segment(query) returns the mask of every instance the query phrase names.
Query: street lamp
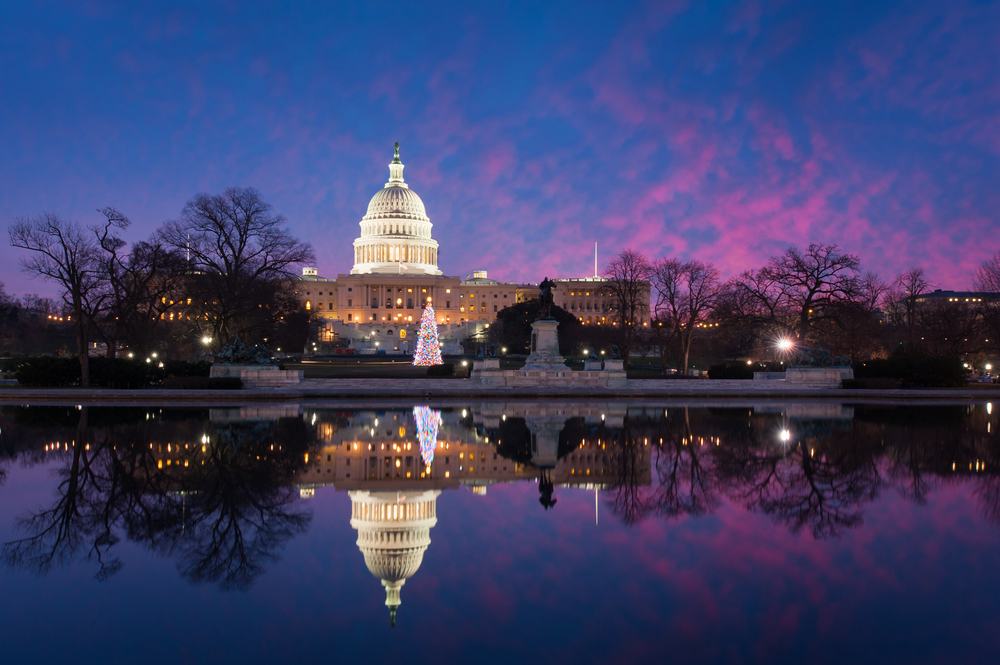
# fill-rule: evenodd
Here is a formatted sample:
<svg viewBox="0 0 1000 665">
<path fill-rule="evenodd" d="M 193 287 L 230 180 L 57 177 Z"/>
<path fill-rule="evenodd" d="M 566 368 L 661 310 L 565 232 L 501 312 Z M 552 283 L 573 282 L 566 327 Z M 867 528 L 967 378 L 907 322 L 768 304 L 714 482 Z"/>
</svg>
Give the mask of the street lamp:
<svg viewBox="0 0 1000 665">
<path fill-rule="evenodd" d="M 780 339 L 777 344 L 778 349 L 782 351 L 787 351 L 791 349 L 794 345 L 792 341 L 788 339 Z"/>
<path fill-rule="evenodd" d="M 206 345 L 210 345 L 212 341 L 212 337 L 206 336 L 202 338 L 202 342 Z"/>
</svg>

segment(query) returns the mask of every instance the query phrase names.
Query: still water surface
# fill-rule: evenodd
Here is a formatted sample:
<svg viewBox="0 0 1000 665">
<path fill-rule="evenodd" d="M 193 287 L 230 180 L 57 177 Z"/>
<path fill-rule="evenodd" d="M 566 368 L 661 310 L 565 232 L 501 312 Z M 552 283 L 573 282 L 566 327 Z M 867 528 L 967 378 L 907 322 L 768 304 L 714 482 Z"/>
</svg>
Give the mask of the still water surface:
<svg viewBox="0 0 1000 665">
<path fill-rule="evenodd" d="M 405 662 L 409 663 L 610 662 L 993 662 L 1000 654 L 1000 453 L 992 404 L 914 407 L 801 403 L 714 407 L 612 403 L 550 404 L 534 402 L 354 409 L 322 404 L 209 409 L 19 406 L 0 409 L 0 621 L 5 628 L 4 662 Z"/>
</svg>

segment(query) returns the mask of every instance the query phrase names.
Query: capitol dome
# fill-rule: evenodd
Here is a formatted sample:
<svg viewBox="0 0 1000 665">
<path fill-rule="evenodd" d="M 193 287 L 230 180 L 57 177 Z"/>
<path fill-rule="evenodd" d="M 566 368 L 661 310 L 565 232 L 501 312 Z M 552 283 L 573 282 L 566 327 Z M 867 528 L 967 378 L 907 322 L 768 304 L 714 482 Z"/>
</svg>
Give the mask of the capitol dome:
<svg viewBox="0 0 1000 665">
<path fill-rule="evenodd" d="M 418 195 L 410 189 L 403 184 L 402 186 L 385 187 L 373 196 L 368 206 L 367 212 L 362 221 L 368 221 L 382 219 L 411 219 L 425 222 L 429 222 L 424 204 Z"/>
<path fill-rule="evenodd" d="M 358 531 L 357 545 L 363 554 L 366 566 L 387 590 L 385 604 L 389 607 L 391 622 L 394 627 L 397 608 L 401 604 L 400 591 L 406 580 L 417 572 L 430 542 L 429 531 L 436 523 L 436 500 L 440 492 L 434 490 L 414 493 L 353 491 L 349 493 L 352 503 L 351 527 Z"/>
<path fill-rule="evenodd" d="M 431 236 L 432 225 L 422 200 L 405 182 L 402 175 L 404 167 L 399 158 L 399 144 L 395 143 L 394 160 L 389 164 L 390 180 L 370 200 L 367 212 L 360 222 L 361 234 L 354 242 L 355 259 L 351 274 L 386 273 L 390 274 L 441 275 L 437 267 L 438 244 Z"/>
</svg>

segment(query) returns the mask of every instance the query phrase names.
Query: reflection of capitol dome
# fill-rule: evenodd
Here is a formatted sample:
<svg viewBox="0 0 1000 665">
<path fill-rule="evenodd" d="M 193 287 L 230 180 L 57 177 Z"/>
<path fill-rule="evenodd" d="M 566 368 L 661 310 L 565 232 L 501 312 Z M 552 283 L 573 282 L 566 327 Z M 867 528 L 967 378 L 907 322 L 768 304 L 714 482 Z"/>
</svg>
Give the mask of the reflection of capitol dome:
<svg viewBox="0 0 1000 665">
<path fill-rule="evenodd" d="M 391 622 L 394 627 L 396 610 L 400 604 L 400 590 L 407 579 L 417 572 L 422 562 L 423 555 L 430 543 L 429 531 L 436 523 L 436 499 L 440 492 L 435 490 L 409 494 L 398 492 L 378 492 L 354 491 L 349 493 L 352 501 L 352 513 L 351 526 L 358 531 L 357 545 L 364 556 L 366 566 L 372 574 L 379 578 L 386 589 L 386 604 L 390 609 Z"/>
<path fill-rule="evenodd" d="M 438 242 L 431 238 L 432 225 L 420 197 L 405 183 L 402 175 L 404 167 L 399 158 L 399 146 L 397 142 L 394 158 L 390 166 L 390 177 L 384 188 L 376 193 L 370 201 L 366 214 L 360 222 L 361 236 L 354 241 L 355 259 L 351 274 L 386 273 L 399 274 L 440 275 L 441 271 L 437 269 Z"/>
</svg>

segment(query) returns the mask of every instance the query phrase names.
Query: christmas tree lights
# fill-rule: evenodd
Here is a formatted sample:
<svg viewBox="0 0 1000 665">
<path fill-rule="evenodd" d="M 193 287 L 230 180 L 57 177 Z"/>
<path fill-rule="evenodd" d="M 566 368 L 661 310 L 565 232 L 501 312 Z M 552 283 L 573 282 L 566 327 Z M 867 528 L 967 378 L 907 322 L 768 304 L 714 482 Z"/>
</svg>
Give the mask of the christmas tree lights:
<svg viewBox="0 0 1000 665">
<path fill-rule="evenodd" d="M 433 461 L 436 447 L 439 427 L 442 423 L 441 412 L 426 406 L 416 406 L 413 411 L 421 455 L 426 466 L 430 467 Z"/>
<path fill-rule="evenodd" d="M 414 355 L 413 366 L 430 366 L 442 364 L 438 334 L 438 330 L 433 307 L 429 303 L 425 309 L 420 321 L 417 344 Z"/>
</svg>

